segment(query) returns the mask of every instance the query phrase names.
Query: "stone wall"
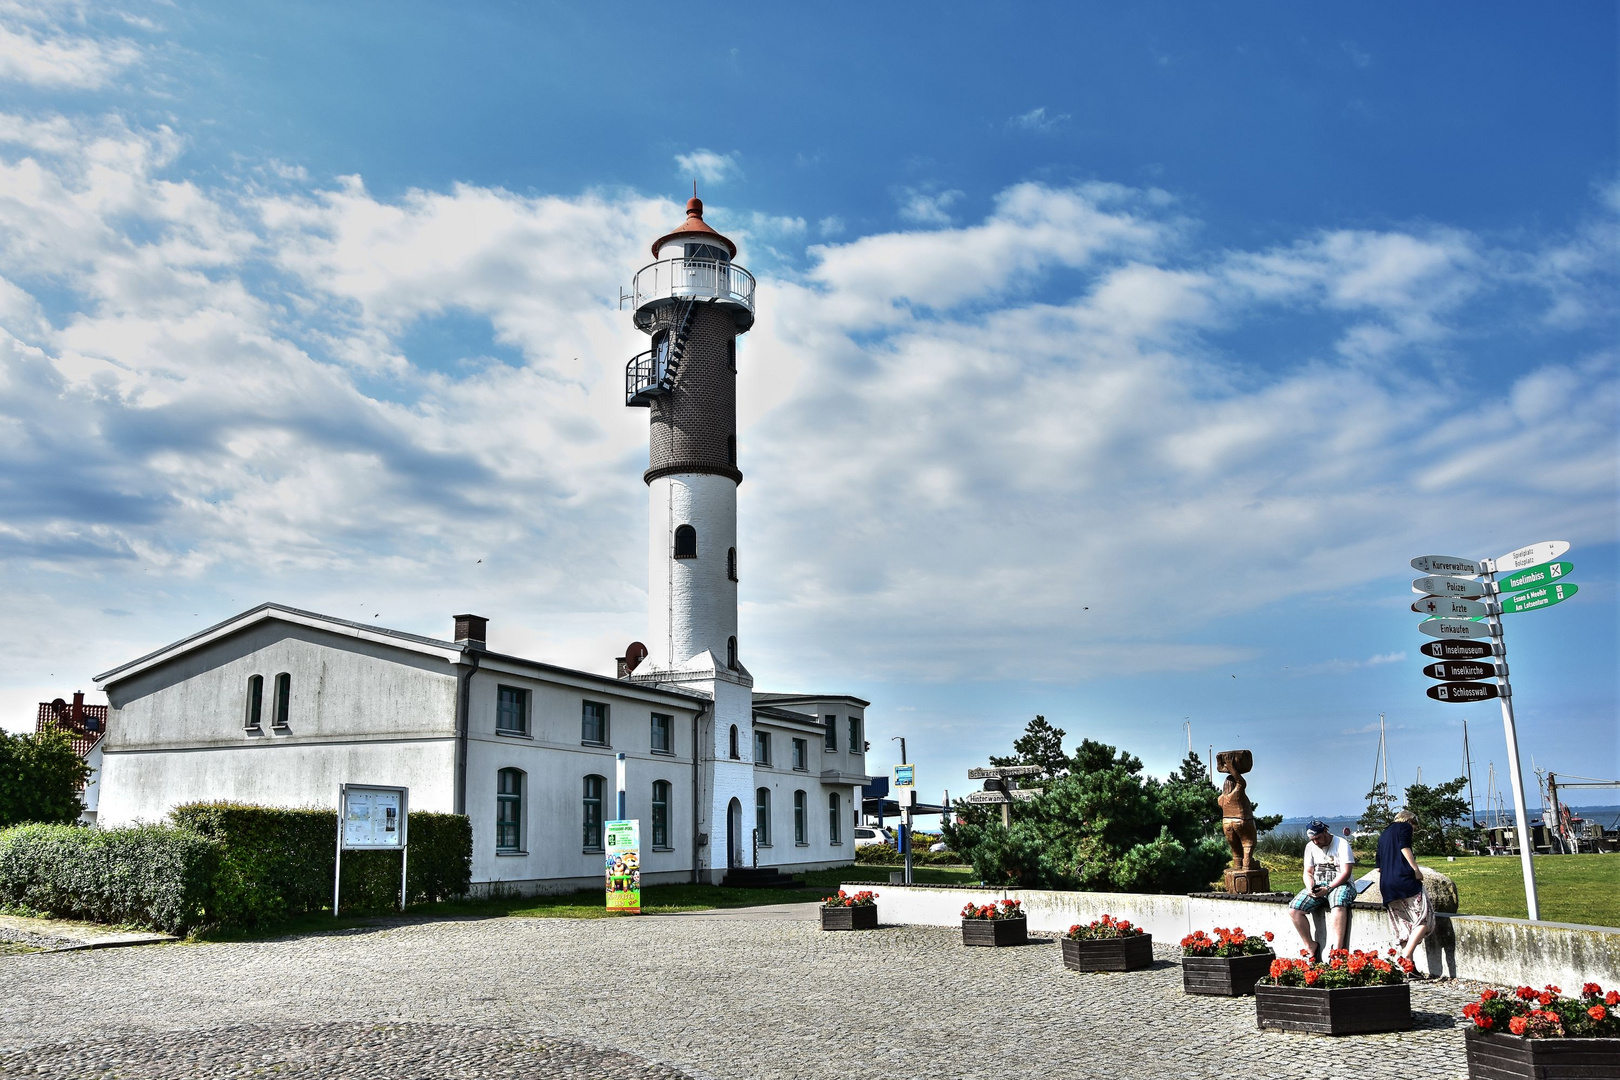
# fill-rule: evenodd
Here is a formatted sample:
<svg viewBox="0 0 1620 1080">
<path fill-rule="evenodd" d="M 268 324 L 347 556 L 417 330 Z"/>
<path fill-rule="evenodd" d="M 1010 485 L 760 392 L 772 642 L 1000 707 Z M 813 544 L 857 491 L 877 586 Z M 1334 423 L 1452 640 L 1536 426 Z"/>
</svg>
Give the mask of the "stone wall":
<svg viewBox="0 0 1620 1080">
<path fill-rule="evenodd" d="M 1295 956 L 1303 946 L 1290 919 L 1286 896 L 1245 899 L 1228 898 L 1224 894 L 1154 895 L 915 885 L 911 887 L 857 882 L 858 871 L 843 888 L 874 888 L 879 894 L 879 917 L 882 923 L 955 926 L 966 903 L 986 904 L 1006 898 L 1019 900 L 1028 914 L 1030 931 L 1060 933 L 1076 922 L 1088 922 L 1106 913 L 1140 924 L 1160 942 L 1174 945 L 1191 930 L 1240 927 L 1251 934 L 1272 931 L 1278 956 Z M 1479 916 L 1441 915 L 1437 928 L 1415 957 L 1419 970 L 1432 976 L 1461 978 L 1511 986 L 1556 984 L 1573 993 L 1587 981 L 1620 989 L 1620 929 Z M 1393 944 L 1388 918 L 1381 907 L 1357 903 L 1352 912 L 1350 948 L 1384 950 Z M 1325 916 L 1317 914 L 1311 923 L 1318 943 L 1326 941 Z"/>
</svg>

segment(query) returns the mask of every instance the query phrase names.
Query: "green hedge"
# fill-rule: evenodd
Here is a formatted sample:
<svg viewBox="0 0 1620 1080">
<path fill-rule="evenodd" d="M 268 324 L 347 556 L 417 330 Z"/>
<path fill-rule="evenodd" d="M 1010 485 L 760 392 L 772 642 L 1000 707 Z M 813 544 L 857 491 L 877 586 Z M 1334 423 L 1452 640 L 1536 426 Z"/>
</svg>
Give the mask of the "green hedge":
<svg viewBox="0 0 1620 1080">
<path fill-rule="evenodd" d="M 195 832 L 167 825 L 148 825 L 106 830 L 56 824 L 28 824 L 0 831 L 0 902 L 55 916 L 104 922 L 145 924 L 170 932 L 184 932 L 212 920 L 207 908 L 220 853 L 218 845 Z"/>
<path fill-rule="evenodd" d="M 856 849 L 854 861 L 858 864 L 894 866 L 904 864 L 904 858 L 893 844 L 867 844 Z M 966 861 L 953 851 L 932 852 L 919 845 L 913 845 L 913 865 L 965 865 Z"/>
<path fill-rule="evenodd" d="M 219 925 L 255 927 L 331 905 L 337 820 L 333 810 L 276 808 L 226 802 L 185 804 L 170 812 L 173 822 L 219 843 L 221 850 L 210 914 Z M 419 812 L 409 814 L 408 898 L 413 903 L 438 901 L 465 894 L 470 887 L 472 838 L 470 822 L 465 816 Z M 345 852 L 341 893 L 344 909 L 377 909 L 398 906 L 400 856 L 390 851 Z"/>
</svg>

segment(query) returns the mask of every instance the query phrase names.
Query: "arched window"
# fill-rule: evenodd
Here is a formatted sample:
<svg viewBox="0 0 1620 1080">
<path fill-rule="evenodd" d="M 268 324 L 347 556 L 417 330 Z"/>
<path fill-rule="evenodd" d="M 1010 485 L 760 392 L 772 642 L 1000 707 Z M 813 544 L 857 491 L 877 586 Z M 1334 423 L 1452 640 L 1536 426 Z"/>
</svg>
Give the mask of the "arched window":
<svg viewBox="0 0 1620 1080">
<path fill-rule="evenodd" d="M 584 778 L 583 789 L 583 847 L 587 849 L 601 849 L 603 845 L 603 830 L 602 801 L 604 778 L 598 775 L 588 775 Z"/>
<path fill-rule="evenodd" d="M 831 844 L 837 845 L 841 844 L 841 829 L 842 819 L 840 794 L 832 791 L 829 795 L 829 840 Z"/>
<path fill-rule="evenodd" d="M 670 847 L 669 838 L 669 822 L 671 783 L 659 779 L 652 784 L 652 812 L 651 816 L 652 828 L 652 847 L 657 849 Z"/>
<path fill-rule="evenodd" d="M 756 823 L 757 841 L 760 846 L 771 846 L 771 793 L 769 788 L 761 787 L 756 790 Z"/>
<path fill-rule="evenodd" d="M 677 559 L 697 559 L 697 536 L 695 528 L 688 524 L 682 524 L 676 528 L 674 536 L 674 548 L 673 557 Z"/>
<path fill-rule="evenodd" d="M 735 548 L 728 548 L 727 563 L 727 576 L 730 581 L 739 581 L 738 574 L 737 553 Z"/>
<path fill-rule="evenodd" d="M 740 759 L 739 744 L 739 731 L 737 725 L 732 725 L 730 729 L 729 742 L 729 755 L 731 759 Z"/>
<path fill-rule="evenodd" d="M 736 669 L 739 667 L 737 638 L 734 636 L 728 638 L 728 653 L 727 660 L 728 666 L 732 669 Z"/>
<path fill-rule="evenodd" d="M 516 852 L 522 850 L 523 790 L 525 775 L 523 771 L 515 768 L 505 768 L 498 771 L 496 819 L 496 849 L 503 852 Z"/>
<path fill-rule="evenodd" d="M 795 842 L 799 845 L 806 845 L 808 841 L 807 834 L 808 830 L 807 793 L 802 790 L 796 790 L 793 797 Z"/>
<path fill-rule="evenodd" d="M 248 682 L 246 707 L 244 725 L 247 730 L 261 730 L 263 701 L 264 677 L 256 674 L 249 677 Z"/>
<path fill-rule="evenodd" d="M 727 436 L 727 445 L 728 463 L 735 466 L 737 462 L 737 451 L 736 436 L 733 434 Z"/>
<path fill-rule="evenodd" d="M 285 672 L 277 675 L 275 681 L 275 696 L 273 708 L 273 726 L 277 728 L 286 728 L 289 723 L 290 674 Z"/>
</svg>

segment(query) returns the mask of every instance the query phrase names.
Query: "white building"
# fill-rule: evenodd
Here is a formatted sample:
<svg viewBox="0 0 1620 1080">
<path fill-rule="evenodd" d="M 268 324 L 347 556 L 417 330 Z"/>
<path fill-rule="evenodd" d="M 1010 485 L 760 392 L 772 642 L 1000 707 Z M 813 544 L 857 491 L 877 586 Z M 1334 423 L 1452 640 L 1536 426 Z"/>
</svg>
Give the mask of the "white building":
<svg viewBox="0 0 1620 1080">
<path fill-rule="evenodd" d="M 284 806 L 334 806 L 341 782 L 408 786 L 414 810 L 466 813 L 474 826 L 473 882 L 525 891 L 566 891 L 602 881 L 602 822 L 615 817 L 617 757 L 625 755 L 627 816 L 641 820 L 643 881 L 716 881 L 739 868 L 810 869 L 849 864 L 865 775 L 864 700 L 850 696 L 755 693 L 737 637 L 738 550 L 735 406 L 736 338 L 754 322 L 753 278 L 731 262 L 736 247 L 705 224 L 695 197 L 684 224 L 653 244 L 655 261 L 635 276 L 636 322 L 653 344 L 626 367 L 626 404 L 650 409 L 649 645 L 632 644 L 615 678 L 489 651 L 484 618 L 456 615 L 453 640 L 438 640 L 266 604 L 96 677 L 111 704 L 98 787 L 101 825 L 158 819 L 181 802 L 223 799 Z"/>
</svg>

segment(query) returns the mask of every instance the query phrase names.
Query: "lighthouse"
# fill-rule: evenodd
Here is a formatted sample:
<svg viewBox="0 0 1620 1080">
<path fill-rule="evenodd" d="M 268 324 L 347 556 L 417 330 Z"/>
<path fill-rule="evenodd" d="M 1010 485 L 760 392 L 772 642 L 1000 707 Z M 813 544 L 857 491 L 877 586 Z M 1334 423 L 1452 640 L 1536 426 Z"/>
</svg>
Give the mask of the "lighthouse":
<svg viewBox="0 0 1620 1080">
<path fill-rule="evenodd" d="M 735 402 L 739 336 L 752 327 L 755 314 L 755 281 L 747 271 L 734 263 L 736 245 L 704 222 L 702 202 L 694 195 L 687 205 L 685 222 L 651 243 L 652 262 L 635 274 L 633 294 L 635 326 L 650 337 L 650 346 L 626 365 L 626 405 L 649 410 L 649 465 L 644 475 L 649 499 L 649 614 L 646 657 L 633 671 L 634 680 L 678 685 L 710 697 L 712 704 L 697 736 L 705 776 L 697 806 L 702 834 L 709 838 L 698 858 L 714 877 L 750 856 L 740 807 L 753 805 L 752 677 L 744 666 L 737 621 L 740 558 L 737 543 L 737 491 L 743 477 L 738 465 Z"/>
</svg>

